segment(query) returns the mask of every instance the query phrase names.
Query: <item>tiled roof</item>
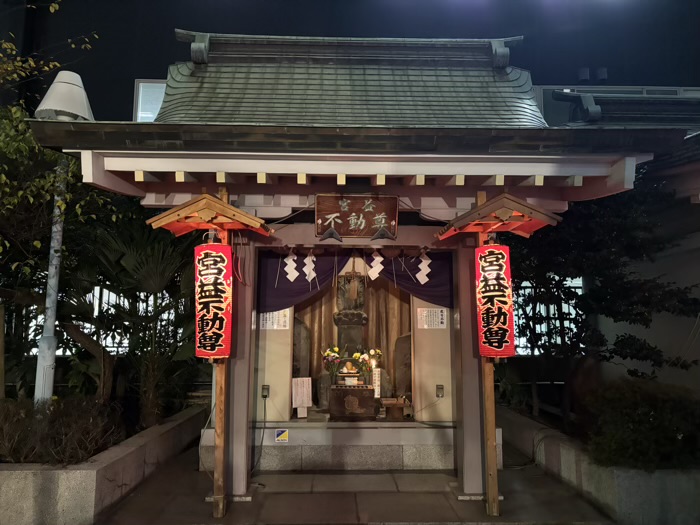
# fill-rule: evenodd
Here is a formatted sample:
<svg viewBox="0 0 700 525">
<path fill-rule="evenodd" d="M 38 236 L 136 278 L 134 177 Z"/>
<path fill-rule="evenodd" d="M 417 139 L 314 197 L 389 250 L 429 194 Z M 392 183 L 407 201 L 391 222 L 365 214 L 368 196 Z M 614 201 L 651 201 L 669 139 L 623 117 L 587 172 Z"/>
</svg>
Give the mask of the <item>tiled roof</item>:
<svg viewBox="0 0 700 525">
<path fill-rule="evenodd" d="M 690 130 L 700 130 L 700 99 L 688 97 L 636 95 L 605 93 L 575 93 L 556 90 L 553 94 L 554 100 L 570 102 L 570 125 L 575 126 L 585 125 L 600 127 L 653 128 L 674 128 Z"/>
<path fill-rule="evenodd" d="M 342 39 L 282 37 L 253 37 L 234 35 L 214 35 L 179 32 L 180 39 L 192 41 L 192 62 L 174 64 L 169 68 L 165 97 L 156 121 L 171 123 L 195 123 L 282 126 L 428 128 L 544 128 L 546 124 L 536 104 L 529 73 L 508 65 L 509 46 L 519 39 L 497 40 Z"/>
<path fill-rule="evenodd" d="M 700 163 L 700 132 L 696 132 L 685 139 L 682 145 L 669 154 L 659 156 L 647 164 L 649 170 L 654 173 L 661 173 L 685 166 Z"/>
</svg>

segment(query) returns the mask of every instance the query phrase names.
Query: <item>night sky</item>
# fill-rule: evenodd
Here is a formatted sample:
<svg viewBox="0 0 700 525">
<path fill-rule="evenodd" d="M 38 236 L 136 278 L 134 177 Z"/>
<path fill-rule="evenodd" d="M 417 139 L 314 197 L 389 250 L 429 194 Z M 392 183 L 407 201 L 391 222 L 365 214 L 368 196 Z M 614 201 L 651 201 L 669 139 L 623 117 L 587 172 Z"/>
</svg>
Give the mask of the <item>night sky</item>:
<svg viewBox="0 0 700 525">
<path fill-rule="evenodd" d="M 41 15 L 36 18 L 34 44 L 41 49 L 71 37 L 96 31 L 100 36 L 91 52 L 68 52 L 61 61 L 82 75 L 97 120 L 130 120 L 132 116 L 134 78 L 165 78 L 168 64 L 189 59 L 188 45 L 175 42 L 173 28 L 211 32 L 322 36 L 486 38 L 525 35 L 525 43 L 511 53 L 511 64 L 531 70 L 535 84 L 577 84 L 577 68 L 607 66 L 610 84 L 700 86 L 700 1 L 696 0 L 124 0 L 109 2 L 102 0 L 63 0 L 60 11 L 53 15 Z"/>
</svg>

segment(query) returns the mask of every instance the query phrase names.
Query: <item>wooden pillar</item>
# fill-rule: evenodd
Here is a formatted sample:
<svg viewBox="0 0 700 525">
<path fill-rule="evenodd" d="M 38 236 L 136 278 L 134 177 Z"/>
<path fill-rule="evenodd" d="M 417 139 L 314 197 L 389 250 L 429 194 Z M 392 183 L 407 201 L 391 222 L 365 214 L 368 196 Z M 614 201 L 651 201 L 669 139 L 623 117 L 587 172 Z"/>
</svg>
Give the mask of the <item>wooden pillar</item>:
<svg viewBox="0 0 700 525">
<path fill-rule="evenodd" d="M 456 254 L 455 275 L 456 290 L 455 297 L 457 312 L 455 323 L 455 383 L 457 407 L 457 427 L 455 433 L 455 452 L 461 497 L 472 500 L 481 500 L 484 496 L 484 455 L 481 390 L 480 383 L 481 362 L 476 349 L 475 325 L 476 317 L 475 290 L 474 241 L 469 246 L 467 239 L 460 239 Z"/>
<path fill-rule="evenodd" d="M 494 365 L 491 359 L 487 358 L 482 358 L 482 369 L 484 428 L 484 440 L 486 456 L 486 488 L 487 514 L 490 516 L 499 516 L 500 512 L 499 505 L 496 432 L 495 409 L 494 380 Z"/>
<path fill-rule="evenodd" d="M 5 399 L 5 386 L 6 388 L 5 379 L 5 309 L 4 305 L 0 303 L 0 399 Z"/>
<path fill-rule="evenodd" d="M 229 438 L 231 453 L 228 458 L 228 474 L 230 478 L 230 492 L 234 498 L 248 498 L 250 475 L 253 462 L 252 451 L 253 438 L 255 430 L 251 425 L 252 415 L 255 404 L 255 398 L 260 392 L 253 392 L 253 385 L 256 341 L 253 326 L 255 312 L 257 253 L 256 244 L 252 236 L 244 232 L 241 237 L 235 236 L 235 250 L 241 262 L 241 272 L 244 284 L 239 283 L 234 289 L 234 325 L 236 332 L 233 337 L 234 351 L 229 361 L 231 384 L 229 395 Z"/>
<path fill-rule="evenodd" d="M 227 406 L 228 388 L 228 359 L 219 359 L 214 362 L 215 382 L 215 445 L 214 460 L 213 517 L 222 519 L 226 513 L 226 466 L 227 462 L 226 455 Z"/>
<path fill-rule="evenodd" d="M 226 495 L 227 436 L 228 364 L 228 359 L 216 359 L 214 363 L 215 386 L 214 415 L 215 426 L 213 484 L 213 517 L 222 519 L 226 514 L 227 506 Z M 228 195 L 224 187 L 219 192 L 219 198 L 225 202 L 228 202 Z M 229 244 L 229 232 L 225 231 L 221 235 L 222 244 Z M 238 284 L 234 282 L 234 288 Z"/>
<path fill-rule="evenodd" d="M 485 458 L 485 473 L 487 513 L 490 517 L 500 515 L 499 503 L 497 457 L 494 380 L 494 364 L 492 358 L 481 357 L 482 379 L 483 424 L 484 436 Z M 477 192 L 477 206 L 482 205 L 486 200 L 486 192 Z M 486 240 L 486 234 L 478 234 L 477 246 L 482 247 Z"/>
</svg>

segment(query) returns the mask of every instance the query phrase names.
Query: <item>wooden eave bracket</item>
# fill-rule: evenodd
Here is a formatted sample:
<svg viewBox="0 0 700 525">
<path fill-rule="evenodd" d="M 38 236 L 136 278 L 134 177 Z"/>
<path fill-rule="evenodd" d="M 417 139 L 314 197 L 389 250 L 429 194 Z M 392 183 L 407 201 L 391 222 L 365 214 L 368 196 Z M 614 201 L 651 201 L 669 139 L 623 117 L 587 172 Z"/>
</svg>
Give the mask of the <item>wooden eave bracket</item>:
<svg viewBox="0 0 700 525">
<path fill-rule="evenodd" d="M 561 221 L 560 217 L 506 193 L 504 193 L 457 217 L 451 221 L 438 232 L 436 236 L 440 241 L 460 233 L 491 233 L 508 232 L 527 237 L 536 231 L 546 226 L 552 226 Z"/>
<path fill-rule="evenodd" d="M 146 221 L 150 225 L 154 228 L 167 228 L 177 236 L 198 229 L 233 230 L 247 229 L 268 236 L 274 232 L 263 220 L 226 203 L 217 198 L 207 194 L 203 194 L 179 206 L 173 208 Z"/>
</svg>

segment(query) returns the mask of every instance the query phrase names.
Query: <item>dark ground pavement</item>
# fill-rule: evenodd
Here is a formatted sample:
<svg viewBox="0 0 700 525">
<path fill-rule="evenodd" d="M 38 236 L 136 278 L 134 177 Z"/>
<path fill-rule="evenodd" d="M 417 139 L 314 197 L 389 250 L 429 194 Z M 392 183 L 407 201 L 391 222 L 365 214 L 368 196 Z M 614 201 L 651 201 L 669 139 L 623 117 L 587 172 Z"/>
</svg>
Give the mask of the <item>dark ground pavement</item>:
<svg viewBox="0 0 700 525">
<path fill-rule="evenodd" d="M 204 500 L 211 492 L 212 481 L 208 474 L 197 471 L 197 448 L 193 447 L 167 463 L 122 501 L 104 513 L 98 525 L 198 525 L 211 524 L 244 525 L 264 524 L 275 525 L 308 524 L 408 524 L 412 523 L 471 524 L 610 524 L 608 520 L 570 488 L 545 474 L 533 465 L 499 471 L 499 488 L 505 499 L 501 503 L 501 516 L 496 518 L 486 516 L 484 503 L 477 501 L 458 501 L 454 492 L 456 478 L 452 472 L 294 473 L 263 473 L 254 478 L 255 483 L 253 501 L 230 504 L 225 519 L 214 519 L 211 514 L 213 505 Z M 503 451 L 506 466 L 527 465 L 528 458 L 506 446 Z"/>
</svg>

